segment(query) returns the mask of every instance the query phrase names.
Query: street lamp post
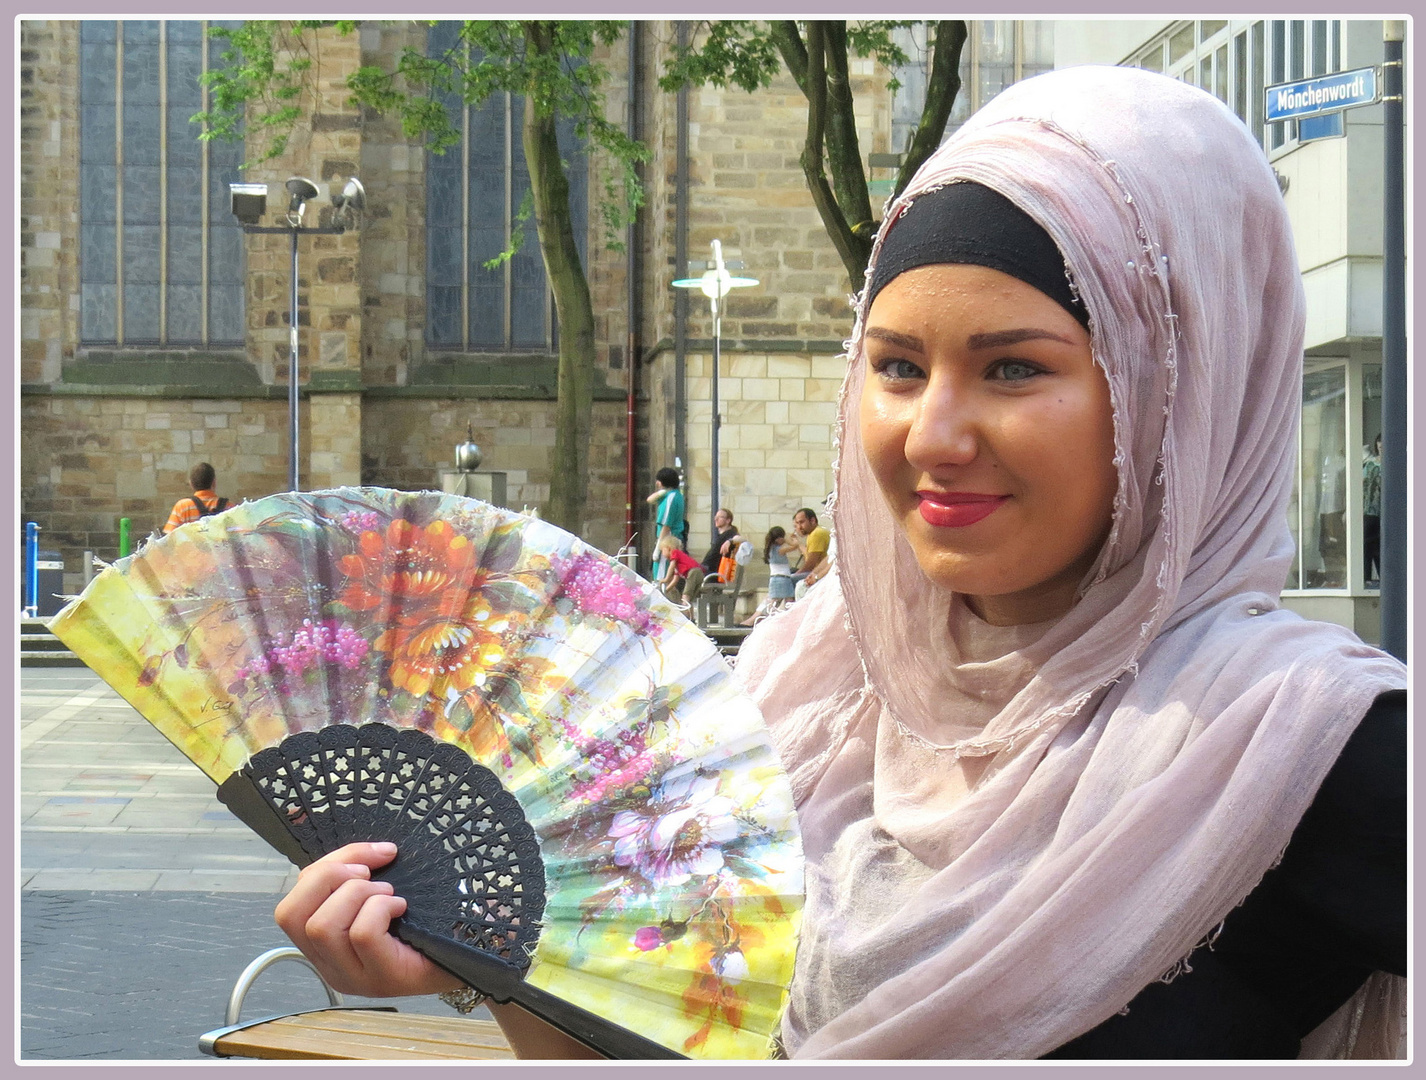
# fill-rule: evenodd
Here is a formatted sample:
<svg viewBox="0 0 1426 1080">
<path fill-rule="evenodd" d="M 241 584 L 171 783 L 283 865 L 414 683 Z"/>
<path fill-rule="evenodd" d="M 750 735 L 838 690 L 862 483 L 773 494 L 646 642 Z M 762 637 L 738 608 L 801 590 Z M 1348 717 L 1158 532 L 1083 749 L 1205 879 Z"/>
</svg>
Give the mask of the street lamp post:
<svg viewBox="0 0 1426 1080">
<path fill-rule="evenodd" d="M 1382 382 L 1382 473 L 1380 579 L 1381 647 L 1405 663 L 1407 656 L 1408 515 L 1408 430 L 1406 302 L 1406 227 L 1404 185 L 1404 52 L 1405 20 L 1384 22 L 1383 100 L 1384 182 Z"/>
<path fill-rule="evenodd" d="M 758 285 L 758 279 L 730 275 L 723 258 L 720 240 L 714 238 L 711 242 L 713 262 L 701 277 L 677 279 L 672 283 L 675 287 L 700 289 L 710 300 L 713 323 L 713 340 L 711 394 L 712 403 L 711 448 L 712 455 L 710 525 L 713 537 L 717 535 L 716 517 L 720 502 L 720 454 L 719 443 L 721 422 L 719 381 L 721 337 L 721 301 L 734 288 Z"/>
<path fill-rule="evenodd" d="M 339 213 L 338 223 L 331 226 L 302 226 L 302 219 L 308 202 L 318 196 L 320 190 L 315 183 L 303 177 L 291 177 L 284 184 L 290 196 L 285 225 L 263 226 L 258 224 L 266 209 L 267 184 L 230 183 L 230 208 L 246 234 L 290 234 L 289 391 L 289 490 L 298 491 L 299 445 L 299 397 L 298 374 L 299 344 L 299 290 L 298 239 L 300 235 L 340 235 L 355 225 L 356 219 L 365 206 L 365 191 L 356 176 L 349 179 L 341 192 L 332 195 L 330 200 Z"/>
</svg>

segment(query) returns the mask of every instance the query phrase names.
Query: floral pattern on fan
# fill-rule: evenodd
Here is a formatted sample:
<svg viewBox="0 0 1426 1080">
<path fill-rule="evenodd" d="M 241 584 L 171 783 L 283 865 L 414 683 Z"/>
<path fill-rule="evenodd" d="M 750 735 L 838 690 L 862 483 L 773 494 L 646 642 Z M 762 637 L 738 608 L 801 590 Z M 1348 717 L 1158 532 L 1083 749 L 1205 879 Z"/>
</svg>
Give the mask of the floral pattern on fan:
<svg viewBox="0 0 1426 1080">
<path fill-rule="evenodd" d="M 659 1001 L 643 1033 L 693 1057 L 764 1056 L 785 1000 L 801 906 L 801 852 L 789 788 L 756 708 L 737 688 L 713 646 L 646 581 L 576 538 L 544 522 L 456 496 L 365 488 L 272 496 L 187 525 L 107 571 L 55 621 L 54 631 L 219 783 L 255 753 L 295 733 L 338 723 L 414 727 L 460 747 L 517 797 L 539 838 L 548 881 L 544 927 L 528 978 L 545 989 L 617 1018 L 634 1001 Z M 636 972 L 637 993 L 618 989 L 621 971 Z"/>
</svg>

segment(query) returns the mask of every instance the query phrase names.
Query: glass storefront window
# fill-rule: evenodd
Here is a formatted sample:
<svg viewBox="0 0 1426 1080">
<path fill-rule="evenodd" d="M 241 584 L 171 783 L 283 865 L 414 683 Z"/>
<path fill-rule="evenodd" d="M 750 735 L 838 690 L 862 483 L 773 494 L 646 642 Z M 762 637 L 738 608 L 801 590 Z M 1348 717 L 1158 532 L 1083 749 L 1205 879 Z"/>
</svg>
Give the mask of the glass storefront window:
<svg viewBox="0 0 1426 1080">
<path fill-rule="evenodd" d="M 1367 589 L 1379 589 L 1380 517 L 1380 476 L 1381 394 L 1382 384 L 1381 365 L 1377 363 L 1364 363 L 1362 370 L 1361 431 L 1364 444 L 1362 448 L 1363 580 Z"/>
<path fill-rule="evenodd" d="M 1007 20 L 984 20 L 974 24 L 978 32 L 977 53 L 978 81 L 976 87 L 978 104 L 984 104 L 1014 81 L 1015 41 L 1014 22 Z"/>
<path fill-rule="evenodd" d="M 1347 587 L 1346 485 L 1347 481 L 1346 430 L 1346 367 L 1339 365 L 1310 371 L 1304 376 L 1299 480 L 1296 504 L 1289 512 L 1298 554 L 1288 581 L 1288 588 L 1315 589 L 1341 589 Z"/>
</svg>

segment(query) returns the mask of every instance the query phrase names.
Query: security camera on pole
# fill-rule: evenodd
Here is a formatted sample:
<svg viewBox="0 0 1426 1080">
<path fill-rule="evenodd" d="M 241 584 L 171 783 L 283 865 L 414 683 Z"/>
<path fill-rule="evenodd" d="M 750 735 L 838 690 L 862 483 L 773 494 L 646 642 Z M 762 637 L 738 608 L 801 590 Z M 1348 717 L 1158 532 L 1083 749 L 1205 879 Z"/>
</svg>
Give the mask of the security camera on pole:
<svg viewBox="0 0 1426 1080">
<path fill-rule="evenodd" d="M 289 344 L 289 490 L 298 491 L 299 433 L 299 397 L 298 380 L 299 334 L 298 329 L 299 307 L 298 240 L 300 234 L 337 235 L 358 226 L 366 202 L 364 188 L 356 177 L 350 178 L 339 193 L 332 194 L 330 200 L 336 212 L 336 224 L 329 226 L 302 226 L 307 203 L 319 197 L 321 190 L 315 182 L 303 177 L 290 177 L 285 184 L 289 197 L 284 226 L 263 226 L 258 224 L 266 210 L 268 185 L 255 183 L 230 183 L 230 209 L 247 234 L 291 234 Z"/>
</svg>

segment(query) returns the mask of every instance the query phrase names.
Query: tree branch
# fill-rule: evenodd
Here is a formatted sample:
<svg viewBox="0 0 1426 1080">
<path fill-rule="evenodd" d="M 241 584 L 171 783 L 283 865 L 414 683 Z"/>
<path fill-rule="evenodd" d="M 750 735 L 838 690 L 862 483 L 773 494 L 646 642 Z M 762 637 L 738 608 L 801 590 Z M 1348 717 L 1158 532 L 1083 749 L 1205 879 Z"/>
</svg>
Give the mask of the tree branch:
<svg viewBox="0 0 1426 1080">
<path fill-rule="evenodd" d="M 927 94 L 921 116 L 904 153 L 894 188 L 894 196 L 899 196 L 919 168 L 939 146 L 950 114 L 961 86 L 959 71 L 960 58 L 968 35 L 966 22 L 962 20 L 948 20 L 937 23 L 931 72 L 927 81 Z"/>
<path fill-rule="evenodd" d="M 864 279 L 865 259 L 858 265 L 853 236 L 828 184 L 823 167 L 823 145 L 826 127 L 827 83 L 825 67 L 825 43 L 824 24 L 809 21 L 807 29 L 806 50 L 808 62 L 806 74 L 808 109 L 808 127 L 801 163 L 816 208 L 852 280 L 854 289 L 859 290 Z"/>
<path fill-rule="evenodd" d="M 792 20 L 782 20 L 769 23 L 769 37 L 777 47 L 789 71 L 805 96 L 808 92 L 808 51 L 803 41 L 796 22 Z"/>
<path fill-rule="evenodd" d="M 845 20 L 823 23 L 827 95 L 826 148 L 828 170 L 839 207 L 854 236 L 866 239 L 862 262 L 870 255 L 870 236 L 874 229 L 870 201 L 855 122 L 855 108 L 850 85 L 847 29 Z"/>
</svg>

